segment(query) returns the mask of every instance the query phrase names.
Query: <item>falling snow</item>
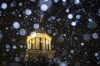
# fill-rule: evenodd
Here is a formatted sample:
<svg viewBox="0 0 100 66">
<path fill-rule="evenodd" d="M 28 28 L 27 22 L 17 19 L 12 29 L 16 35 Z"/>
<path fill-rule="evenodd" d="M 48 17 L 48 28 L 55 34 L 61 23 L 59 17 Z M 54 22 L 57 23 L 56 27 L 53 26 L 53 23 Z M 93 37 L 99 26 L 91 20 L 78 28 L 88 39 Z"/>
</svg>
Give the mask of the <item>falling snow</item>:
<svg viewBox="0 0 100 66">
<path fill-rule="evenodd" d="M 0 33 L 0 40 L 3 36 L 4 35 Z"/>
<path fill-rule="evenodd" d="M 81 46 L 84 46 L 84 43 L 81 43 Z"/>
<path fill-rule="evenodd" d="M 9 46 L 7 43 L 6 48 L 10 48 L 10 44 Z"/>
<path fill-rule="evenodd" d="M 26 15 L 31 15 L 32 11 L 30 9 L 26 9 L 25 12 Z"/>
<path fill-rule="evenodd" d="M 39 24 L 36 23 L 33 25 L 34 29 L 38 29 L 39 28 Z"/>
<path fill-rule="evenodd" d="M 25 1 L 15 0 L 1 0 L 0 3 L 0 65 L 3 66 L 100 66 L 100 5 L 99 7 L 100 0 L 56 0 L 29 0 Z M 52 60 L 51 57 L 53 56 L 49 55 L 48 57 L 49 59 L 45 61 L 45 60 L 37 58 L 32 58 L 27 62 L 24 61 L 26 48 L 27 48 L 26 43 L 26 38 L 30 33 L 32 36 L 36 36 L 36 32 L 34 32 L 34 30 L 42 29 L 43 30 L 52 37 L 51 46 L 52 44 L 51 48 L 55 51 L 55 56 Z M 45 44 L 49 44 L 50 43 L 47 39 Z"/>
<path fill-rule="evenodd" d="M 54 0 L 55 3 L 58 3 L 59 0 Z"/>
<path fill-rule="evenodd" d="M 7 8 L 7 4 L 6 3 L 2 3 L 1 6 L 2 9 L 6 9 Z"/>
<path fill-rule="evenodd" d="M 24 29 L 20 29 L 19 32 L 19 34 L 23 36 L 27 34 L 27 31 Z"/>
<path fill-rule="evenodd" d="M 72 26 L 76 26 L 76 22 L 72 22 L 71 24 Z"/>
<path fill-rule="evenodd" d="M 71 19 L 73 18 L 73 14 L 68 14 L 68 18 Z"/>
<path fill-rule="evenodd" d="M 43 11 L 47 11 L 48 7 L 46 4 L 42 4 L 41 7 L 42 12 Z"/>
<path fill-rule="evenodd" d="M 13 49 L 16 49 L 16 46 L 14 44 Z"/>
<path fill-rule="evenodd" d="M 80 15 L 78 15 L 80 14 L 76 15 L 76 19 L 80 19 Z"/>
<path fill-rule="evenodd" d="M 20 27 L 20 24 L 17 22 L 13 22 L 13 26 L 16 30 L 17 29 Z"/>
<path fill-rule="evenodd" d="M 83 37 L 84 41 L 89 41 L 91 37 L 90 34 L 83 34 Z"/>
<path fill-rule="evenodd" d="M 98 39 L 99 37 L 98 38 L 98 33 L 93 33 L 92 36 L 94 39 Z"/>
<path fill-rule="evenodd" d="M 79 4 L 80 2 L 80 0 L 75 0 L 74 2 L 75 4 Z"/>
<path fill-rule="evenodd" d="M 68 66 L 66 62 L 62 62 L 58 65 L 61 66 Z"/>
</svg>

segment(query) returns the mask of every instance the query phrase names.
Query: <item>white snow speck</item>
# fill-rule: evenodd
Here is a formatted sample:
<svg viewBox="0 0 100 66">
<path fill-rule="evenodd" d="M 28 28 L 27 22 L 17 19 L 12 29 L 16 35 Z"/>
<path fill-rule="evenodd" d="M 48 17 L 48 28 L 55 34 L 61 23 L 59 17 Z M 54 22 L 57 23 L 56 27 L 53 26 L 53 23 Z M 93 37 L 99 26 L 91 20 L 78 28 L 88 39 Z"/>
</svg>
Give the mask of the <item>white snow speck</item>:
<svg viewBox="0 0 100 66">
<path fill-rule="evenodd" d="M 50 30 L 49 28 L 48 33 L 51 34 L 52 32 L 51 28 Z"/>
<path fill-rule="evenodd" d="M 23 48 L 22 44 L 21 46 L 20 44 L 20 48 Z"/>
<path fill-rule="evenodd" d="M 2 3 L 1 6 L 2 9 L 6 9 L 7 8 L 7 4 L 6 3 Z"/>
<path fill-rule="evenodd" d="M 80 15 L 78 15 L 80 14 L 76 15 L 76 19 L 80 19 Z"/>
<path fill-rule="evenodd" d="M 42 11 L 47 11 L 48 7 L 46 4 L 42 4 L 40 8 L 41 8 Z"/>
<path fill-rule="evenodd" d="M 14 22 L 13 25 L 14 28 L 17 29 L 21 26 L 20 25 L 18 22 Z"/>
<path fill-rule="evenodd" d="M 51 19 L 54 20 L 57 18 L 55 16 L 51 16 Z"/>
<path fill-rule="evenodd" d="M 93 33 L 92 36 L 94 39 L 98 39 L 99 37 L 97 33 Z"/>
<path fill-rule="evenodd" d="M 9 47 L 10 49 L 10 45 L 6 44 L 8 45 L 4 46 L 8 49 Z"/>
<path fill-rule="evenodd" d="M 24 5 L 20 2 L 19 5 L 20 6 Z"/>
<path fill-rule="evenodd" d="M 44 0 L 47 1 L 49 0 Z"/>
<path fill-rule="evenodd" d="M 81 43 L 81 46 L 84 46 L 84 43 Z"/>
<path fill-rule="evenodd" d="M 87 22 L 87 27 L 91 29 L 95 29 L 97 26 L 96 22 L 94 20 L 90 19 L 87 20 L 90 22 Z"/>
<path fill-rule="evenodd" d="M 61 66 L 68 66 L 66 62 L 62 62 L 58 65 Z"/>
<path fill-rule="evenodd" d="M 31 35 L 36 35 L 36 32 L 31 32 Z"/>
<path fill-rule="evenodd" d="M 26 15 L 31 15 L 32 13 L 33 12 L 29 9 L 26 9 L 25 12 Z"/>
<path fill-rule="evenodd" d="M 9 5 L 12 7 L 14 7 L 14 3 L 13 2 Z"/>
<path fill-rule="evenodd" d="M 62 2 L 66 2 L 66 0 L 62 0 Z"/>
<path fill-rule="evenodd" d="M 88 21 L 92 22 L 94 21 L 90 18 L 89 17 Z"/>
<path fill-rule="evenodd" d="M 76 22 L 72 22 L 71 24 L 72 26 L 76 26 Z"/>
<path fill-rule="evenodd" d="M 89 41 L 91 37 L 89 34 L 83 34 L 83 38 L 85 41 Z"/>
<path fill-rule="evenodd" d="M 97 57 L 98 55 L 98 53 L 93 54 Z"/>
<path fill-rule="evenodd" d="M 14 45 L 13 48 L 14 49 L 18 48 Z"/>
<path fill-rule="evenodd" d="M 73 18 L 73 14 L 68 14 L 68 18 L 71 19 Z"/>
<path fill-rule="evenodd" d="M 0 39 L 4 36 L 2 35 L 4 34 L 0 33 Z"/>
<path fill-rule="evenodd" d="M 69 8 L 67 8 L 66 10 L 67 14 L 69 12 Z"/>
<path fill-rule="evenodd" d="M 59 0 L 54 0 L 54 3 L 58 3 Z"/>
<path fill-rule="evenodd" d="M 20 35 L 25 36 L 27 33 L 28 32 L 24 29 L 20 29 L 19 32 Z"/>
<path fill-rule="evenodd" d="M 79 4 L 80 2 L 80 0 L 75 0 L 74 2 L 75 4 Z"/>
<path fill-rule="evenodd" d="M 9 49 L 6 49 L 6 51 L 9 51 Z"/>
<path fill-rule="evenodd" d="M 74 50 L 69 51 L 73 54 L 74 52 Z"/>
<path fill-rule="evenodd" d="M 38 29 L 39 28 L 39 24 L 37 23 L 36 23 L 33 25 L 34 29 Z"/>
<path fill-rule="evenodd" d="M 20 59 L 19 57 L 15 57 L 15 61 L 17 62 L 21 60 Z"/>
</svg>

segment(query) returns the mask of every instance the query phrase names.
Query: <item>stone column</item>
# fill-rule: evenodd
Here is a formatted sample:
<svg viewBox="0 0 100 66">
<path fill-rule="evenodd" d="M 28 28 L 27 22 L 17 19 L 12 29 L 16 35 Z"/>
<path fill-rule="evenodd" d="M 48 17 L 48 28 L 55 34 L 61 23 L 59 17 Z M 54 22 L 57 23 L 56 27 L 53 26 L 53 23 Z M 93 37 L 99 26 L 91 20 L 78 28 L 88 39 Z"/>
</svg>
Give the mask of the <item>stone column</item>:
<svg viewBox="0 0 100 66">
<path fill-rule="evenodd" d="M 31 40 L 29 40 L 29 49 L 31 49 Z"/>
<path fill-rule="evenodd" d="M 36 49 L 39 49 L 39 45 L 40 39 L 39 37 L 36 37 Z"/>
<path fill-rule="evenodd" d="M 29 49 L 29 41 L 27 41 L 27 49 Z"/>
<path fill-rule="evenodd" d="M 33 38 L 32 41 L 33 46 L 32 49 L 35 49 L 35 38 Z"/>
<path fill-rule="evenodd" d="M 42 49 L 45 50 L 45 38 L 42 38 Z"/>
<path fill-rule="evenodd" d="M 46 40 L 46 50 L 50 49 L 49 48 L 49 44 L 47 38 Z"/>
<path fill-rule="evenodd" d="M 51 41 L 49 41 L 49 50 L 51 50 Z"/>
<path fill-rule="evenodd" d="M 29 40 L 27 44 L 27 49 L 31 49 L 31 45 L 30 47 L 31 41 Z"/>
<path fill-rule="evenodd" d="M 29 37 L 27 37 L 27 49 L 29 49 L 29 45 L 30 41 L 29 43 Z"/>
</svg>

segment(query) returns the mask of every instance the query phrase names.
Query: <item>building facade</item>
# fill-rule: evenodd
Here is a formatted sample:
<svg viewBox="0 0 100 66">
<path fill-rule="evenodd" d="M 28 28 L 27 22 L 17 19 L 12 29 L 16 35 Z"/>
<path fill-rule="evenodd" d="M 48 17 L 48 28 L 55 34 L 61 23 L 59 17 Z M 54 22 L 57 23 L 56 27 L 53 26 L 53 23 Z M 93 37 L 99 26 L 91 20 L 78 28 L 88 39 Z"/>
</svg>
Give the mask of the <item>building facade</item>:
<svg viewBox="0 0 100 66">
<path fill-rule="evenodd" d="M 51 39 L 52 39 L 45 31 L 41 30 L 38 29 L 38 30 L 33 31 L 28 37 L 27 35 L 27 39 L 26 43 L 27 41 L 27 46 L 25 58 L 25 61 L 29 61 L 27 60 L 30 59 L 34 57 L 37 58 L 35 57 L 42 56 L 46 58 L 44 59 L 52 59 L 54 56 L 55 51 L 52 50 L 51 45 Z"/>
</svg>

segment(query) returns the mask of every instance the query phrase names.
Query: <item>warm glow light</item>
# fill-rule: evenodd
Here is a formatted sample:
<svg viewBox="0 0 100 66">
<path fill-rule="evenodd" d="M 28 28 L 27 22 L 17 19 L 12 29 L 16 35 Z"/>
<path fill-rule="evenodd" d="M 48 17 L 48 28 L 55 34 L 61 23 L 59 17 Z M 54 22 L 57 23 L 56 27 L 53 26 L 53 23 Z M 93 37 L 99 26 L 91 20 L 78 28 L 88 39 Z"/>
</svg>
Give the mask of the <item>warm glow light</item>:
<svg viewBox="0 0 100 66">
<path fill-rule="evenodd" d="M 36 36 L 36 32 L 32 32 L 31 35 L 35 37 Z"/>
<path fill-rule="evenodd" d="M 35 57 L 40 56 L 38 55 L 45 56 L 47 58 L 51 59 L 52 58 L 53 58 L 55 51 L 52 51 L 51 46 L 51 39 L 52 39 L 45 31 L 39 30 L 35 30 L 34 32 L 30 32 L 32 33 L 28 36 L 27 37 L 27 47 L 26 52 L 25 61 L 28 61 L 28 58 Z"/>
<path fill-rule="evenodd" d="M 46 40 L 46 44 L 49 44 L 49 42 L 50 41 Z"/>
<path fill-rule="evenodd" d="M 51 50 L 51 37 L 45 33 L 37 32 L 36 33 L 35 31 L 30 33 L 32 34 L 27 37 L 27 49 L 38 49 L 47 50 Z M 41 44 L 40 45 L 40 43 L 41 43 Z M 46 45 L 45 46 L 45 44 L 46 44 Z"/>
</svg>

